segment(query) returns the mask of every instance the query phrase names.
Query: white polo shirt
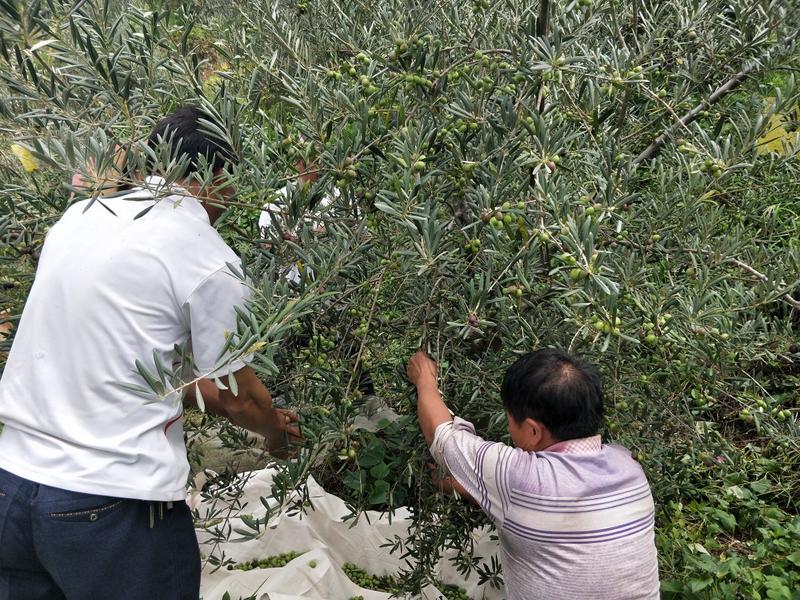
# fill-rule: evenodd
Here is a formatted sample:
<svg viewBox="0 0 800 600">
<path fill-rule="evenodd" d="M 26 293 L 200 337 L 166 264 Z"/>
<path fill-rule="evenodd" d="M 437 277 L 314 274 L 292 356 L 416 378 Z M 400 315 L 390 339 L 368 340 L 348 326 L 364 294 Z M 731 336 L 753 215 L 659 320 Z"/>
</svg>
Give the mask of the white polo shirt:
<svg viewBox="0 0 800 600">
<path fill-rule="evenodd" d="M 203 375 L 219 367 L 222 374 L 243 368 L 244 362 L 225 358 L 226 332 L 236 331 L 235 305 L 244 306 L 250 288 L 232 273 L 227 265 L 242 263 L 210 224 L 206 211 L 197 199 L 184 195 L 169 195 L 157 201 L 148 189 L 137 189 L 125 196 L 96 202 L 84 213 L 88 200 L 74 203 L 48 233 L 31 290 L 0 383 L 0 422 L 6 424 L 0 436 L 0 467 L 34 482 L 85 493 L 160 501 L 184 499 L 189 468 L 183 439 L 181 398 L 174 392 L 162 401 L 145 398 L 119 384 L 146 385 L 134 368 L 137 360 L 155 373 L 154 355 L 166 366 L 173 365 L 176 345 L 191 345 L 197 371 Z M 146 188 L 153 189 L 163 184 L 163 178 L 149 177 Z M 149 206 L 153 208 L 138 219 L 133 218 Z"/>
</svg>

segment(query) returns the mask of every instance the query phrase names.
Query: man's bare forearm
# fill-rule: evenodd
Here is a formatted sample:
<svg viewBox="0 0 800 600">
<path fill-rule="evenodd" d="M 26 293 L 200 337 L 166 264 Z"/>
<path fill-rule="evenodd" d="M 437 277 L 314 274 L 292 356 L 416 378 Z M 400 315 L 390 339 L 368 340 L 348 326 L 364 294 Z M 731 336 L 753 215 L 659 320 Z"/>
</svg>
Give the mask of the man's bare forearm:
<svg viewBox="0 0 800 600">
<path fill-rule="evenodd" d="M 455 493 L 462 497 L 465 500 L 473 504 L 478 505 L 474 498 L 470 495 L 464 487 L 450 475 L 448 475 L 439 482 L 439 487 L 443 493 Z"/>
<path fill-rule="evenodd" d="M 421 429 L 428 445 L 432 444 L 436 429 L 439 425 L 452 420 L 450 412 L 443 401 L 437 385 L 437 365 L 426 353 L 420 350 L 411 357 L 407 369 L 407 375 L 417 388 L 418 400 L 418 417 Z"/>
<path fill-rule="evenodd" d="M 264 436 L 271 444 L 279 442 L 278 438 L 283 436 L 283 431 L 278 420 L 278 416 L 272 404 L 272 399 L 269 392 L 252 371 L 245 373 L 241 370 L 235 374 L 237 378 L 238 394 L 234 395 L 230 389 L 221 391 L 219 395 L 220 400 L 219 407 L 227 418 L 234 424 Z"/>
<path fill-rule="evenodd" d="M 270 394 L 265 388 L 267 398 L 253 399 L 253 391 L 243 382 L 237 381 L 240 393 L 234 397 L 234 402 L 230 397 L 226 398 L 211 380 L 203 379 L 187 388 L 184 398 L 184 402 L 189 405 L 198 405 L 197 399 L 198 391 L 202 399 L 202 403 L 205 411 L 215 415 L 227 418 L 238 426 L 260 434 L 272 424 L 269 418 L 273 413 Z M 223 383 L 229 386 L 228 378 L 223 378 Z"/>
<path fill-rule="evenodd" d="M 184 406 L 197 406 L 197 395 L 198 391 L 202 398 L 205 410 L 219 416 L 227 416 L 224 412 L 224 408 L 220 405 L 219 394 L 219 390 L 213 381 L 206 379 L 201 379 L 193 385 L 188 385 L 185 389 L 183 399 Z"/>
<path fill-rule="evenodd" d="M 275 457 L 284 458 L 288 456 L 291 444 L 301 441 L 298 415 L 288 410 L 274 408 L 270 393 L 251 368 L 245 366 L 234 374 L 238 387 L 236 396 L 230 389 L 220 391 L 220 401 L 228 419 L 235 424 L 254 432 L 263 435 L 266 439 L 268 451 Z"/>
<path fill-rule="evenodd" d="M 436 428 L 441 424 L 453 420 L 449 410 L 445 404 L 439 391 L 435 378 L 427 377 L 423 377 L 417 383 L 417 391 L 418 397 L 417 410 L 420 426 L 428 446 L 432 444 Z"/>
</svg>

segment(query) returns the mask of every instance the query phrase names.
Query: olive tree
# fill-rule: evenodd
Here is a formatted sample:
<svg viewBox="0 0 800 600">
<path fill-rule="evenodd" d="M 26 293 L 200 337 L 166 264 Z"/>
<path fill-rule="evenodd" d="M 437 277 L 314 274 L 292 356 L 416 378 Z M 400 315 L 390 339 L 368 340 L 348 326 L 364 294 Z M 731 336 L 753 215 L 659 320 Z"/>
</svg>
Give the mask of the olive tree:
<svg viewBox="0 0 800 600">
<path fill-rule="evenodd" d="M 604 376 L 607 414 L 603 438 L 628 446 L 646 470 L 658 505 L 657 532 L 665 594 L 788 598 L 800 581 L 797 443 L 800 188 L 797 137 L 799 11 L 788 1 L 583 0 L 550 2 L 300 0 L 274 3 L 89 0 L 77 3 L 0 1 L 0 137 L 3 142 L 3 268 L 12 320 L 18 313 L 45 232 L 70 202 L 69 173 L 113 164 L 116 144 L 127 148 L 130 180 L 149 154 L 140 142 L 158 117 L 185 102 L 201 104 L 215 117 L 211 129 L 236 147 L 241 162 L 227 174 L 238 190 L 218 228 L 241 255 L 255 295 L 231 342 L 241 352 L 254 353 L 254 366 L 276 394 L 302 413 L 306 447 L 276 481 L 273 494 L 287 500 L 310 474 L 348 501 L 354 512 L 412 505 L 416 524 L 395 550 L 412 558 L 405 581 L 411 591 L 435 577 L 434 568 L 443 547 L 459 547 L 458 568 L 478 571 L 489 586 L 502 582 L 501 566 L 471 555 L 468 533 L 485 519 L 456 500 L 437 495 L 429 478 L 427 450 L 414 422 L 414 393 L 403 377 L 404 361 L 419 346 L 439 360 L 442 390 L 449 405 L 491 439 L 507 440 L 498 383 L 517 354 L 542 346 L 563 347 L 596 363 Z M 261 233 L 256 224 L 259 210 L 293 174 L 299 158 L 320 172 L 311 192 L 290 197 L 282 222 Z M 365 401 L 358 388 L 365 372 L 399 419 L 372 432 L 352 427 Z M 142 376 L 156 394 L 169 377 L 175 386 L 195 384 L 164 368 Z M 196 427 L 222 426 L 231 449 L 249 443 L 246 437 L 205 415 Z M 168 179 L 180 177 L 180 161 L 164 152 L 156 157 Z M 281 275 L 296 265 L 302 281 L 292 286 Z M 111 203 L 100 187 L 78 193 Z M 320 210 L 321 193 L 335 194 L 333 205 Z M 779 121 L 784 141 L 769 137 Z M 252 536 L 265 524 L 251 520 Z"/>
</svg>

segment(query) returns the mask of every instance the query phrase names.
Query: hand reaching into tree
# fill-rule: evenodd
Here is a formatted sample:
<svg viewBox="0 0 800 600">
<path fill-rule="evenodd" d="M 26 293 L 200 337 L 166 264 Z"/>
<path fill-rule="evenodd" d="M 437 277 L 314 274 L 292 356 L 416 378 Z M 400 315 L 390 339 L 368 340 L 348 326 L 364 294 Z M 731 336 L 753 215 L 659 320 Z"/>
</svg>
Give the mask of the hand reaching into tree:
<svg viewBox="0 0 800 600">
<path fill-rule="evenodd" d="M 298 424 L 300 418 L 296 413 L 287 409 L 275 408 L 278 425 L 278 435 L 271 435 L 267 441 L 267 449 L 271 455 L 277 458 L 285 458 L 289 455 L 289 451 L 292 446 L 301 442 L 302 438 Z"/>
<path fill-rule="evenodd" d="M 407 368 L 407 375 L 410 381 L 418 386 L 425 383 L 436 382 L 437 374 L 437 364 L 423 350 L 419 350 L 410 358 Z"/>
</svg>

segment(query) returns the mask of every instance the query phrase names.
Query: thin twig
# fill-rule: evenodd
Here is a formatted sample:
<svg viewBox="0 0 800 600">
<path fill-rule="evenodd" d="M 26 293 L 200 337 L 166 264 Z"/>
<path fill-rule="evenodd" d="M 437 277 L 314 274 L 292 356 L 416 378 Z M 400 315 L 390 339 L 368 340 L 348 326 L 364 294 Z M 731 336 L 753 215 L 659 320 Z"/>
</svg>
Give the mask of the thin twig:
<svg viewBox="0 0 800 600">
<path fill-rule="evenodd" d="M 729 258 L 728 260 L 737 266 L 763 281 L 768 281 L 768 277 L 764 274 L 758 271 L 749 265 L 735 258 Z M 800 311 L 800 302 L 787 293 L 780 298 L 796 309 Z"/>
</svg>

